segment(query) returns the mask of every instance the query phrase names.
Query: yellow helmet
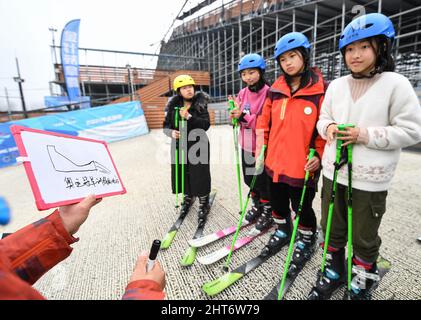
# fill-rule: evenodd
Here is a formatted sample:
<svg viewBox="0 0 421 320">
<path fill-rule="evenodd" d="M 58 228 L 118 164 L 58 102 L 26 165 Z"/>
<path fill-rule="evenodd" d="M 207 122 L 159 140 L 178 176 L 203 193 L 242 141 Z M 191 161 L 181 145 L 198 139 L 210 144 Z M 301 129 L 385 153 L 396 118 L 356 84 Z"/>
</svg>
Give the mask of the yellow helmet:
<svg viewBox="0 0 421 320">
<path fill-rule="evenodd" d="M 191 76 L 187 75 L 180 75 L 180 76 L 175 77 L 173 87 L 174 91 L 177 91 L 179 88 L 190 85 L 195 85 L 195 82 Z"/>
</svg>

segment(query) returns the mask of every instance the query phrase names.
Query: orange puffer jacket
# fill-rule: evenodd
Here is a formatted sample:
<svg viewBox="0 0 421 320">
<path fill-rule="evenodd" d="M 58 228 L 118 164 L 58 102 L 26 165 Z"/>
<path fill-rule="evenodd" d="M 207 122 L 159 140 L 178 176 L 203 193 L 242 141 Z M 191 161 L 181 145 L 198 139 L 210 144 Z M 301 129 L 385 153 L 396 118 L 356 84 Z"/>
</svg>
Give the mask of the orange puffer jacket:
<svg viewBox="0 0 421 320">
<path fill-rule="evenodd" d="M 324 81 L 322 75 L 318 69 L 314 67 L 313 71 L 315 76 L 308 86 L 299 90 L 291 96 L 291 90 L 287 84 L 284 76 L 279 77 L 269 91 L 262 113 L 257 122 L 257 150 L 261 150 L 263 144 L 267 145 L 267 152 L 265 160 L 266 173 L 271 176 L 274 183 L 285 183 L 294 187 L 303 187 L 305 175 L 304 169 L 310 148 L 316 149 L 318 158 L 322 159 L 325 142 L 317 132 L 316 126 L 327 85 Z M 314 181 L 310 181 L 308 186 L 314 186 Z"/>
<path fill-rule="evenodd" d="M 70 245 L 79 240 L 69 235 L 63 225 L 57 210 L 53 214 L 18 231 L 0 241 L 0 300 L 41 300 L 45 298 L 31 286 L 45 273 L 57 264 L 69 256 L 72 251 Z M 148 280 L 141 280 L 130 283 L 127 287 L 123 299 L 132 300 L 143 300 L 164 299 L 164 293 L 156 282 Z"/>
</svg>

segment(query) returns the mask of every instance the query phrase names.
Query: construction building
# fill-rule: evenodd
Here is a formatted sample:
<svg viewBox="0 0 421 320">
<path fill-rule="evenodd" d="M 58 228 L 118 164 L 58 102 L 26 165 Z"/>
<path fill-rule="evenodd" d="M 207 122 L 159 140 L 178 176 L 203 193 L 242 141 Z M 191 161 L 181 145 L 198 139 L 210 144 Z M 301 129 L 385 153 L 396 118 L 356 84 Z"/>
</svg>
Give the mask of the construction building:
<svg viewBox="0 0 421 320">
<path fill-rule="evenodd" d="M 172 93 L 172 81 L 176 75 L 190 73 L 205 92 L 209 93 L 214 104 L 210 105 L 212 122 L 227 123 L 227 113 L 225 103 L 228 95 L 238 93 L 243 85 L 237 70 L 238 63 L 243 55 L 253 52 L 263 55 L 267 63 L 266 79 L 272 83 L 280 74 L 280 70 L 273 58 L 275 44 L 281 36 L 292 31 L 303 32 L 312 43 L 312 64 L 318 66 L 328 81 L 348 73 L 338 48 L 338 40 L 342 30 L 357 14 L 381 12 L 391 18 L 397 31 L 393 53 L 395 58 L 398 72 L 408 77 L 421 97 L 421 67 L 421 3 L 416 0 L 377 0 L 371 1 L 347 0 L 235 0 L 227 2 L 213 10 L 205 10 L 216 0 L 206 0 L 177 17 L 182 23 L 175 29 L 167 42 L 162 42 L 160 54 L 154 55 L 157 65 L 156 70 L 145 69 L 133 67 L 81 66 L 81 86 L 84 94 L 92 97 L 93 105 L 133 100 L 140 100 L 145 111 L 149 128 L 162 128 L 165 106 Z M 56 83 L 64 87 L 61 65 L 56 64 Z M 148 54 L 108 51 L 113 54 L 127 54 L 143 56 Z M 92 49 L 80 49 L 83 54 Z"/>
</svg>

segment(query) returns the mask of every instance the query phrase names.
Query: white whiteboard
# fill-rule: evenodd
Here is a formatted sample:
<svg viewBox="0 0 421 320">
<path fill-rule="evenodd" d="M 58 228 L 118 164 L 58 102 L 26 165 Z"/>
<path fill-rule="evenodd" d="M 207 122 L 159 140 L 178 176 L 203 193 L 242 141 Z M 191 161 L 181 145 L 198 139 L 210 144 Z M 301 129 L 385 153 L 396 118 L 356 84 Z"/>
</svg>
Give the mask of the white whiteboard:
<svg viewBox="0 0 421 320">
<path fill-rule="evenodd" d="M 12 131 L 18 146 L 36 201 L 38 209 L 43 210 L 67 204 L 78 202 L 90 194 L 95 194 L 97 198 L 126 193 L 125 189 L 105 142 L 69 136 L 19 127 L 14 127 Z"/>
</svg>

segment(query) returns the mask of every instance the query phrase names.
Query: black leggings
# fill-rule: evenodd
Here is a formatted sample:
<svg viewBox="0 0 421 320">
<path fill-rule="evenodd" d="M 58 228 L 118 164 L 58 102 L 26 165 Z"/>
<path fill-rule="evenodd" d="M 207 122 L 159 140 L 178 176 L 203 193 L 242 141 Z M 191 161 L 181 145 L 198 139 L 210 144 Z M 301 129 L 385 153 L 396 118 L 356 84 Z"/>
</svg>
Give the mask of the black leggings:
<svg viewBox="0 0 421 320">
<path fill-rule="evenodd" d="M 290 202 L 293 209 L 297 213 L 303 189 L 290 186 L 284 183 L 276 183 L 270 182 L 270 199 L 273 210 L 278 217 L 286 218 L 290 213 Z M 311 188 L 307 188 L 300 219 L 300 226 L 312 229 L 312 231 L 317 231 L 317 221 L 315 213 L 312 207 L 312 203 L 315 196 L 315 189 Z"/>
<path fill-rule="evenodd" d="M 255 153 L 248 152 L 242 149 L 241 156 L 242 154 L 242 166 L 244 181 L 249 188 L 254 177 L 255 169 Z M 255 185 L 252 191 L 258 198 L 269 201 L 270 200 L 269 187 L 270 179 L 266 173 L 264 169 L 263 172 L 259 175 L 257 177 Z"/>
</svg>

